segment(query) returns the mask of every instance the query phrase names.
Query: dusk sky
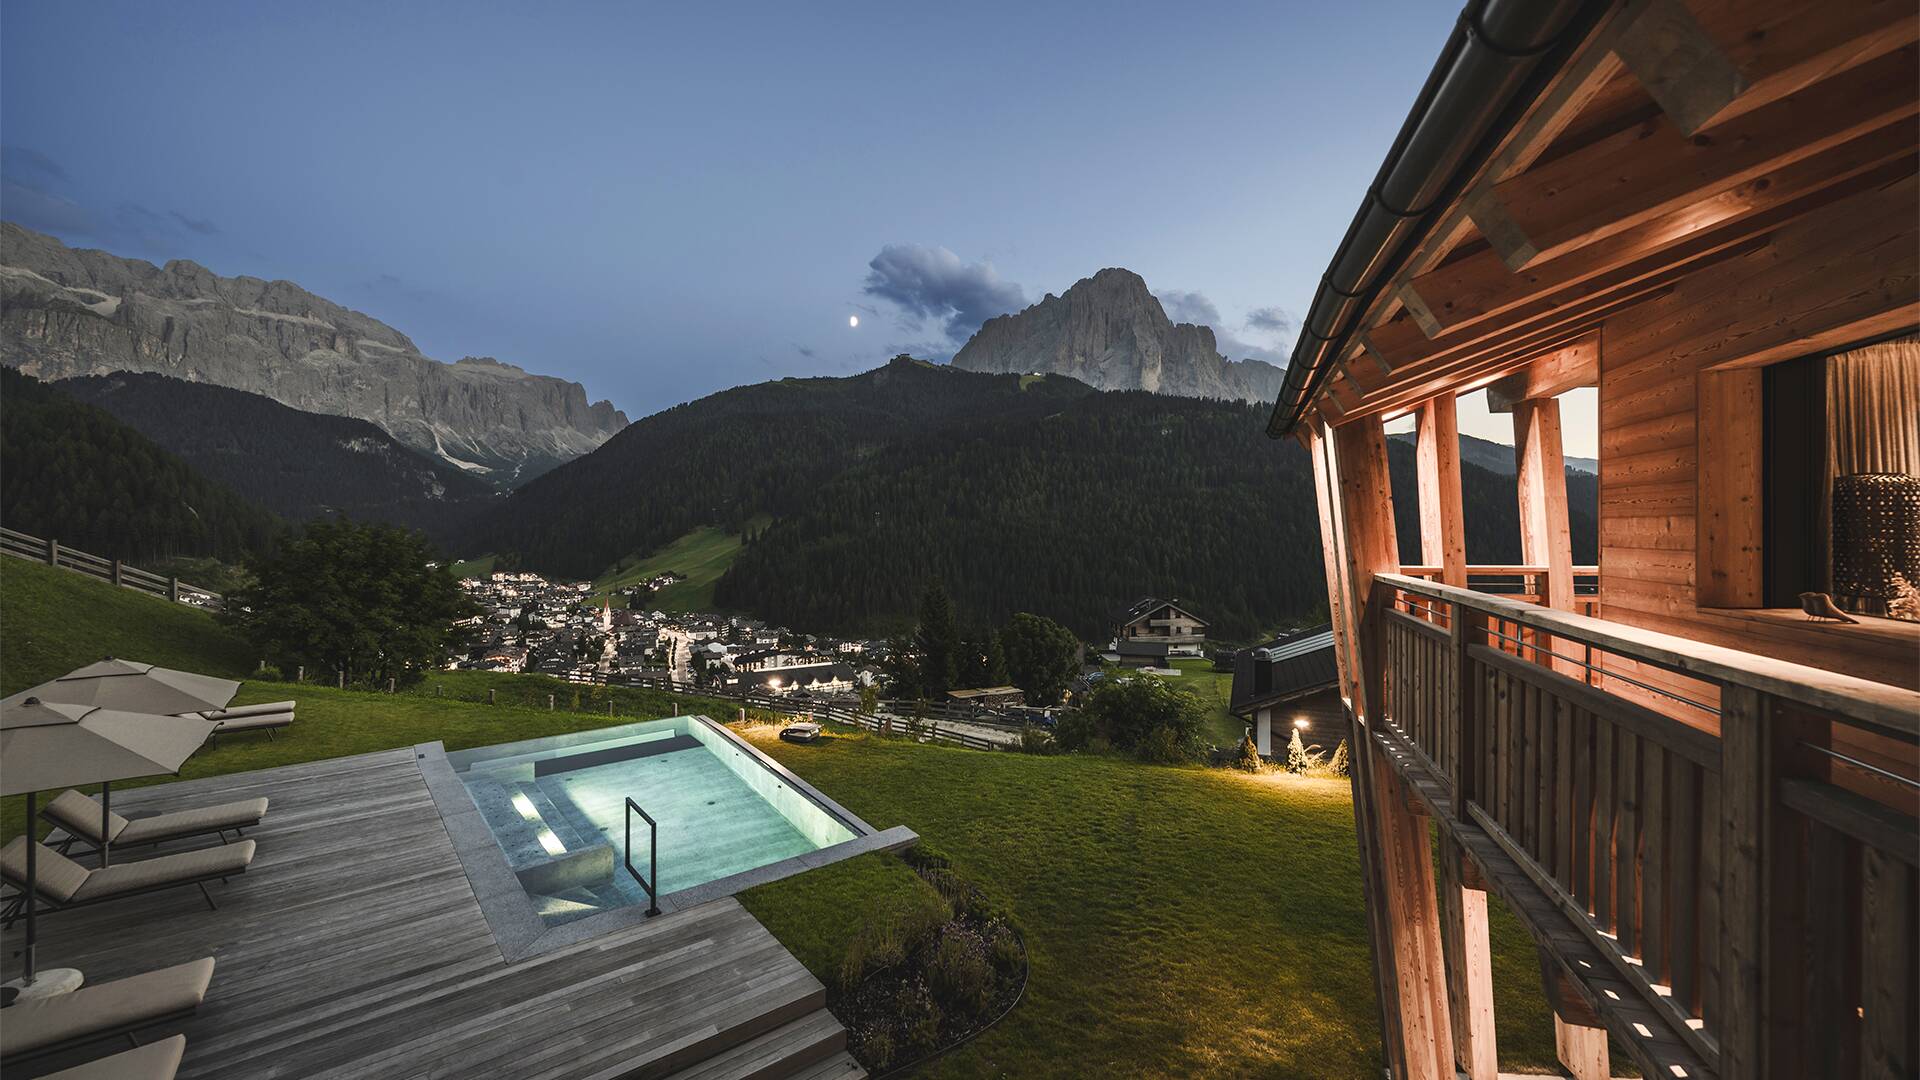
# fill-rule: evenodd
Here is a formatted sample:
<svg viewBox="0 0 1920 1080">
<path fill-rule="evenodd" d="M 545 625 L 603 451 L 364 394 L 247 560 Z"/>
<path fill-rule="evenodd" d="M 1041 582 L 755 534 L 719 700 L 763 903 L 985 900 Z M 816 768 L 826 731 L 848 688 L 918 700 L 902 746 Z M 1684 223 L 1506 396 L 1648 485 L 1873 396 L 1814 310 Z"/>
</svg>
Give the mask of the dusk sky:
<svg viewBox="0 0 1920 1080">
<path fill-rule="evenodd" d="M 1139 271 L 1176 320 L 1213 324 L 1226 355 L 1283 361 L 1315 285 L 1457 15 L 1452 5 L 1425 3 L 1114 5 L 1074 9 L 1059 4 L 473 5 L 62 4 L 9 1 L 0 6 L 0 136 L 6 148 L 0 214 L 73 243 L 157 261 L 188 257 L 221 273 L 286 279 L 393 324 L 439 360 L 482 354 L 579 381 L 636 417 L 742 382 L 869 369 L 898 352 L 945 360 L 985 318 L 1032 303 L 1108 265 Z"/>
</svg>

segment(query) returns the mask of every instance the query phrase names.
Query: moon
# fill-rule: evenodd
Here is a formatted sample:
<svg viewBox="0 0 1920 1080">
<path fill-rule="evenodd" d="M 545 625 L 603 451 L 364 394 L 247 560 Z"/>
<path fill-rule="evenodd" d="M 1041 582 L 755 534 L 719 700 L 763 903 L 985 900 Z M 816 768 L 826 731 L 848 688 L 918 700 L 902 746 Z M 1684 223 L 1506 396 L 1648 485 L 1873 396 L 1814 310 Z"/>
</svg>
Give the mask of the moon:
<svg viewBox="0 0 1920 1080">
<path fill-rule="evenodd" d="M 859 324 L 859 320 L 857 315 L 850 315 L 848 318 L 848 324 L 850 328 L 857 328 Z"/>
</svg>

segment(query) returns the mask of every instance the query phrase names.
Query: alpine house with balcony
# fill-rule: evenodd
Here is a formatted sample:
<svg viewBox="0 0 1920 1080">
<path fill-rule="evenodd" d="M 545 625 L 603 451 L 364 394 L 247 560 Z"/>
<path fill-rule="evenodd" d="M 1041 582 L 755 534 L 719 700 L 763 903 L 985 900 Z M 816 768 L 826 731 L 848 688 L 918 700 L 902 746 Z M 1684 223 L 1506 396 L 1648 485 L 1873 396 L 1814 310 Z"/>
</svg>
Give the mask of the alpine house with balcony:
<svg viewBox="0 0 1920 1080">
<path fill-rule="evenodd" d="M 1916 877 L 1920 712 L 1920 373 L 1916 160 L 1919 13 L 1911 2 L 1487 0 L 1464 11 L 1313 299 L 1269 427 L 1312 453 L 1340 682 L 1354 754 L 1354 800 L 1387 1059 L 1393 1077 L 1495 1079 L 1498 1055 L 1487 938 L 1487 891 L 1499 893 L 1536 941 L 1562 1063 L 1581 1080 L 1609 1076 L 1609 1037 L 1647 1077 L 1907 1077 L 1920 1070 Z M 1464 560 L 1455 398 L 1483 389 L 1513 417 L 1524 566 L 1476 568 Z M 1598 566 L 1571 565 L 1557 395 L 1597 387 L 1600 472 Z M 1412 566 L 1397 551 L 1383 423 L 1410 414 L 1416 419 L 1421 553 Z M 1522 596 L 1473 589 L 1496 575 L 1526 582 Z"/>
</svg>

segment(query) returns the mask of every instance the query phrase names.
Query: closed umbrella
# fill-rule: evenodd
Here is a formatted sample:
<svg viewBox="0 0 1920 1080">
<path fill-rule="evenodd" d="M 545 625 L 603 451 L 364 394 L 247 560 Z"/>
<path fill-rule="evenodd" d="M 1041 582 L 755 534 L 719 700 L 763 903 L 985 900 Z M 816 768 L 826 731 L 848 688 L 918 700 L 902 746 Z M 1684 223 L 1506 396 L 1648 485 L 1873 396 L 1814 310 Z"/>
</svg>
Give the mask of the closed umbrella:
<svg viewBox="0 0 1920 1080">
<path fill-rule="evenodd" d="M 34 962 L 36 857 L 37 845 L 33 840 L 38 791 L 175 772 L 204 743 L 215 725 L 201 718 L 136 713 L 84 704 L 51 703 L 17 696 L 0 702 L 0 796 L 26 795 L 27 876 L 24 984 L 32 984 L 36 975 Z"/>
<path fill-rule="evenodd" d="M 45 703 L 87 705 L 136 713 L 171 714 L 207 711 L 226 707 L 240 688 L 239 682 L 109 656 L 56 679 L 13 695 L 0 704 L 19 702 L 31 697 Z"/>
</svg>

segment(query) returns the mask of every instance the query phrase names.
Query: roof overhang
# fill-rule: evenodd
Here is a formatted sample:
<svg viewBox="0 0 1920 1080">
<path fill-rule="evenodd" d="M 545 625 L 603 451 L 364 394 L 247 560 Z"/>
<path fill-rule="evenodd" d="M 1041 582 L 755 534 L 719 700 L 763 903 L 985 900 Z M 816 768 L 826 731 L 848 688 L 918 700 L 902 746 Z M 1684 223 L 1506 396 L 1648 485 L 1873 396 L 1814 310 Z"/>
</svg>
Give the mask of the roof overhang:
<svg viewBox="0 0 1920 1080">
<path fill-rule="evenodd" d="M 1668 293 L 1684 278 L 1763 248 L 1781 226 L 1849 195 L 1905 181 L 1915 171 L 1919 14 L 1909 5 L 1812 5 L 1776 0 L 1729 5 L 1677 0 L 1631 3 L 1469 4 L 1340 246 L 1309 309 L 1267 431 L 1288 436 L 1309 415 L 1334 426 L 1363 417 L 1400 415 L 1433 396 L 1491 387 L 1500 402 L 1543 396 L 1597 380 L 1598 330 L 1613 315 Z M 1465 95 L 1476 86 L 1484 97 L 1477 108 Z"/>
</svg>

